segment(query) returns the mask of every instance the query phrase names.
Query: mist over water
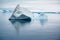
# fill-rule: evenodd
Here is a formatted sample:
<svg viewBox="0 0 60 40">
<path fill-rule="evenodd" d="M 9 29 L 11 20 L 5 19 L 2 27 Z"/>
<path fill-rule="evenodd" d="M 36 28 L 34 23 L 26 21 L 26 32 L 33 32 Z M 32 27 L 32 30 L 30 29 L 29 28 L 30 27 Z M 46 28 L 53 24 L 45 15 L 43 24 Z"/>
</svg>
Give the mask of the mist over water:
<svg viewBox="0 0 60 40">
<path fill-rule="evenodd" d="M 0 0 L 0 40 L 60 40 L 60 0 Z M 26 15 L 29 15 L 27 16 L 31 17 L 31 21 L 19 20 L 9 20 L 9 19 L 11 16 L 14 10 L 19 3 L 20 6 L 18 9 L 20 9 L 20 7 L 21 7 L 26 8 L 28 9 L 24 10 L 24 12 L 27 11 L 29 12 L 27 12 Z M 32 11 L 32 14 L 28 14 L 30 12 L 31 13 Z M 17 17 L 20 16 L 19 14 Z M 19 11 L 21 10 L 17 10 Z M 28 10 L 29 10 L 31 11 L 29 11 Z"/>
<path fill-rule="evenodd" d="M 47 14 L 42 13 L 44 14 L 39 13 L 41 14 L 37 13 L 33 13 L 33 16 L 31 21 L 29 22 L 30 21 L 25 21 L 19 20 L 21 21 L 11 20 L 10 22 L 9 18 L 10 18 L 12 14 L 8 13 L 4 13 L 6 14 L 0 12 L 0 40 L 60 40 L 60 17 L 59 19 L 60 15 L 60 14 L 51 14 L 47 13 Z"/>
</svg>

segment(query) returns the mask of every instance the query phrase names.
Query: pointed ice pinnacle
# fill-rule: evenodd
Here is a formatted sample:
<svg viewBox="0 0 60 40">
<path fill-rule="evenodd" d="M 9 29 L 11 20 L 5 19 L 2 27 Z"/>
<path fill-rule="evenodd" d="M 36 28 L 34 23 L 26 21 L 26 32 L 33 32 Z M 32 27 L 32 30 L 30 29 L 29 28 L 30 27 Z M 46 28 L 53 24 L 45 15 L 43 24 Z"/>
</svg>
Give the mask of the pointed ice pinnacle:
<svg viewBox="0 0 60 40">
<path fill-rule="evenodd" d="M 26 10 L 18 5 L 17 6 L 14 11 L 12 15 L 9 19 L 9 20 L 13 20 L 11 19 L 16 20 L 14 19 L 19 20 L 23 20 L 30 21 L 31 20 L 30 16 L 24 14 L 28 14 L 27 10 Z"/>
</svg>

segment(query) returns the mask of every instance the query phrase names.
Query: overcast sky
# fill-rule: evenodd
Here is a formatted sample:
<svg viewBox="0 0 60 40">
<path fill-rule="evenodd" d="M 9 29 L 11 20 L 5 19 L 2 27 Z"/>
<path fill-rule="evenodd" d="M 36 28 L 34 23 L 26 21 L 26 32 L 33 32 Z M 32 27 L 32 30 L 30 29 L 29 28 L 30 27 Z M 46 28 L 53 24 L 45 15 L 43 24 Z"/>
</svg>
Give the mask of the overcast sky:
<svg viewBox="0 0 60 40">
<path fill-rule="evenodd" d="M 15 8 L 17 4 L 20 4 L 21 7 L 24 7 L 32 11 L 37 11 L 38 12 L 39 11 L 46 12 L 50 11 L 48 12 L 52 11 L 56 12 L 60 12 L 60 0 L 0 0 L 0 8 Z"/>
</svg>

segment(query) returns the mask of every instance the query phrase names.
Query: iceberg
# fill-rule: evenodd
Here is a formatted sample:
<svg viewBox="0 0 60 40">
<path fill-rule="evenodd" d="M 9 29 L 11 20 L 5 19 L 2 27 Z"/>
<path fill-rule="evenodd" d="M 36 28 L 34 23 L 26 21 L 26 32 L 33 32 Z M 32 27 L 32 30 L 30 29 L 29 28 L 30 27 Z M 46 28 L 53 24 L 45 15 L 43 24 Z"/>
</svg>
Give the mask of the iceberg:
<svg viewBox="0 0 60 40">
<path fill-rule="evenodd" d="M 30 21 L 31 20 L 31 16 L 29 16 L 29 14 L 33 14 L 32 13 L 24 8 L 20 7 L 20 5 L 17 5 L 17 6 L 14 11 L 12 15 L 9 19 L 10 20 L 14 19 L 19 20 L 23 20 Z"/>
<path fill-rule="evenodd" d="M 47 15 L 43 14 L 45 13 L 40 13 L 40 22 L 42 26 L 47 23 L 48 19 Z"/>
</svg>

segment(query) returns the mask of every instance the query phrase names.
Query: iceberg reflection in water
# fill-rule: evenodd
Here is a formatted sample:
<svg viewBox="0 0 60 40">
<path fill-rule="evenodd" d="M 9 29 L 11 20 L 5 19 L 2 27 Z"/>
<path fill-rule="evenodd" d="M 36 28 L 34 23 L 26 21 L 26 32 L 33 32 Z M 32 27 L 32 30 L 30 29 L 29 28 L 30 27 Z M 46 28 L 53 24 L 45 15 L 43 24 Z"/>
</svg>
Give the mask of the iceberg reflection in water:
<svg viewBox="0 0 60 40">
<path fill-rule="evenodd" d="M 20 26 L 21 27 L 25 25 L 28 23 L 30 23 L 30 21 L 23 20 L 17 19 L 19 20 L 15 19 L 14 19 L 10 20 L 10 21 L 16 30 L 18 40 L 19 38 L 20 33 L 19 35 L 20 30 Z"/>
</svg>

